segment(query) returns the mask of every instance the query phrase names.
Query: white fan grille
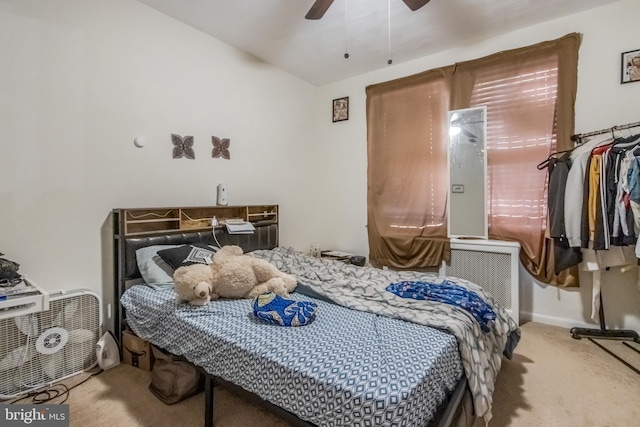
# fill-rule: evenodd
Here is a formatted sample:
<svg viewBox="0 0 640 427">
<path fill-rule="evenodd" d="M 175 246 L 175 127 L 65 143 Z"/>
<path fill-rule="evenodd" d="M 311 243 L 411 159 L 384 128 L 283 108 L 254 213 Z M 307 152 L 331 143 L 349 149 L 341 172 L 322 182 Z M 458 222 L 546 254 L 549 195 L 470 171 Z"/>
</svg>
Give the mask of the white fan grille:
<svg viewBox="0 0 640 427">
<path fill-rule="evenodd" d="M 472 282 L 480 286 L 491 294 L 502 307 L 510 310 L 512 307 L 512 286 L 511 255 L 507 253 L 474 251 L 468 250 L 452 249 L 451 254 L 451 265 L 446 265 L 446 275 L 463 278 Z"/>
<path fill-rule="evenodd" d="M 100 304 L 98 296 L 89 292 L 81 292 L 50 297 L 50 310 L 0 320 L 0 399 L 8 399 L 42 387 L 56 381 L 76 374 L 94 366 L 96 362 L 95 346 L 100 337 Z"/>
</svg>

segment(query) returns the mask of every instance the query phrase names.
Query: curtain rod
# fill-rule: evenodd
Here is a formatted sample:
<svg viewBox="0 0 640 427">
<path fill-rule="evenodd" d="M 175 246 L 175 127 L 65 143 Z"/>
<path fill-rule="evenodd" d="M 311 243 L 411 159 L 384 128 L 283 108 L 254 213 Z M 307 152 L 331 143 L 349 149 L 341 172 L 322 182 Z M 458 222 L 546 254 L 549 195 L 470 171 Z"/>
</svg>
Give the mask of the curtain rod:
<svg viewBox="0 0 640 427">
<path fill-rule="evenodd" d="M 613 134 L 613 131 L 618 130 L 622 130 L 631 128 L 636 127 L 640 127 L 640 122 L 636 122 L 634 123 L 630 123 L 623 125 L 618 125 L 611 128 L 607 128 L 596 131 L 585 133 L 572 135 L 571 140 L 575 142 L 580 142 L 582 138 L 584 138 L 596 135 L 603 134 L 610 132 Z"/>
</svg>

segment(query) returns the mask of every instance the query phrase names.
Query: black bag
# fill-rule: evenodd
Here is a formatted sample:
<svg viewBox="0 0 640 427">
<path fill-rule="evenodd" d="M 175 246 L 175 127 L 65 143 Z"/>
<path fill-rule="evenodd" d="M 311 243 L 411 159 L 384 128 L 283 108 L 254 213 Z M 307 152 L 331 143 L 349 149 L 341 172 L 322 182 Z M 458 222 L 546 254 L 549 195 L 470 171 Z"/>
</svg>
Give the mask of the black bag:
<svg viewBox="0 0 640 427">
<path fill-rule="evenodd" d="M 0 258 L 0 286 L 6 286 L 13 285 L 16 281 L 20 282 L 21 276 L 18 272 L 19 268 L 19 264 L 13 261 L 9 260 L 5 258 Z M 5 254 L 0 253 L 0 257 Z"/>
<path fill-rule="evenodd" d="M 198 369 L 184 358 L 170 354 L 153 345 L 151 347 L 155 360 L 152 371 L 151 378 L 150 390 L 159 400 L 168 405 L 176 403 L 194 395 L 201 391 L 204 383 L 202 374 Z"/>
</svg>

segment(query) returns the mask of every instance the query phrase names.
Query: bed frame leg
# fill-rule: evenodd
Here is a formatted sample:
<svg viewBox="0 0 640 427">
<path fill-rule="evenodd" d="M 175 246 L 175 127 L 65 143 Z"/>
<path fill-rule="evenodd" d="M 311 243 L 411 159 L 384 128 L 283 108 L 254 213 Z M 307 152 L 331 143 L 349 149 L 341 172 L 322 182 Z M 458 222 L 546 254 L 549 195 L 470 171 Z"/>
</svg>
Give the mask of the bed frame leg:
<svg viewBox="0 0 640 427">
<path fill-rule="evenodd" d="M 209 375 L 205 375 L 205 423 L 205 427 L 213 427 L 213 419 L 214 397 L 214 381 L 213 377 Z"/>
</svg>

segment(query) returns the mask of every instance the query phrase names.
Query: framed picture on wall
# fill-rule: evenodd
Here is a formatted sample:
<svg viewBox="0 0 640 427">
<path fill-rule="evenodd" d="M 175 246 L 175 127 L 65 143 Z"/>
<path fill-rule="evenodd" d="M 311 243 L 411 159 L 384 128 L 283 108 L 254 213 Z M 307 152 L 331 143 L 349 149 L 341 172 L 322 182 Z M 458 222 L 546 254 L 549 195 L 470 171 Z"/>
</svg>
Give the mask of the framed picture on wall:
<svg viewBox="0 0 640 427">
<path fill-rule="evenodd" d="M 348 120 L 349 116 L 349 97 L 342 97 L 344 98 L 334 99 L 333 102 L 332 114 L 333 122 L 336 122 Z"/>
<path fill-rule="evenodd" d="M 622 53 L 622 62 L 621 66 L 622 70 L 621 84 L 640 81 L 640 49 L 636 50 L 630 51 Z"/>
</svg>

